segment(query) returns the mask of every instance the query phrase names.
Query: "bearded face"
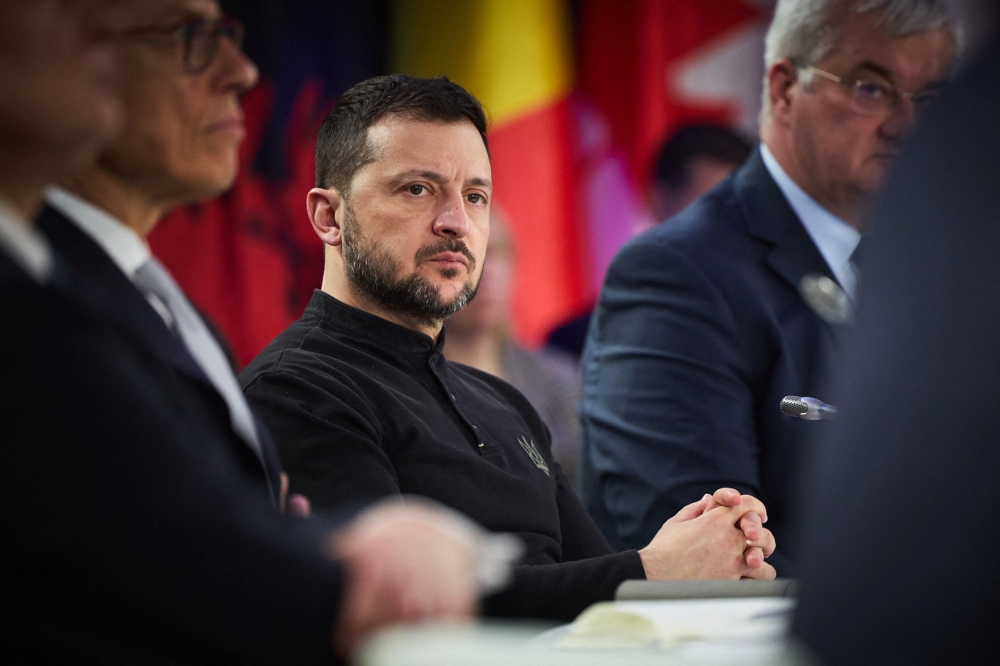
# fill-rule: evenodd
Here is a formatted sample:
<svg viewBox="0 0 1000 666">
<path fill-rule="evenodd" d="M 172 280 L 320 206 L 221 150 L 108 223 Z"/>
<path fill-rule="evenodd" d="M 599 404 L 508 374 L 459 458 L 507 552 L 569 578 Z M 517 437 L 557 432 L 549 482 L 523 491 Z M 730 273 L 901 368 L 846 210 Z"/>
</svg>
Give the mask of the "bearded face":
<svg viewBox="0 0 1000 666">
<path fill-rule="evenodd" d="M 400 315 L 427 323 L 443 321 L 467 305 L 475 295 L 479 280 L 473 281 L 476 259 L 462 240 L 443 238 L 435 243 L 421 247 L 415 256 L 413 273 L 404 274 L 403 263 L 386 248 L 380 247 L 376 241 L 363 234 L 349 205 L 343 223 L 343 255 L 350 286 L 357 297 L 379 305 Z M 460 253 L 467 258 L 469 277 L 455 296 L 447 301 L 443 300 L 437 287 L 416 271 L 427 260 L 444 252 Z M 439 269 L 445 278 L 454 278 L 459 272 L 453 269 Z"/>
</svg>

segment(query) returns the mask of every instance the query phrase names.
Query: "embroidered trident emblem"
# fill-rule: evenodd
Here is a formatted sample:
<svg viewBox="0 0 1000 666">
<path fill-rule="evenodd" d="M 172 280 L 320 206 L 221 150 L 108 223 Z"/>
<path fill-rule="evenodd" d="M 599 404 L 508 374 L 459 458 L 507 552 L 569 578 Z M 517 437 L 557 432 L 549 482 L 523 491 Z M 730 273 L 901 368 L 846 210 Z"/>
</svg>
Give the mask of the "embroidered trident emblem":
<svg viewBox="0 0 1000 666">
<path fill-rule="evenodd" d="M 529 441 L 526 437 L 521 437 L 517 439 L 521 446 L 529 456 L 535 465 L 540 469 L 548 476 L 550 476 L 550 471 L 544 459 L 537 449 L 533 441 Z"/>
</svg>

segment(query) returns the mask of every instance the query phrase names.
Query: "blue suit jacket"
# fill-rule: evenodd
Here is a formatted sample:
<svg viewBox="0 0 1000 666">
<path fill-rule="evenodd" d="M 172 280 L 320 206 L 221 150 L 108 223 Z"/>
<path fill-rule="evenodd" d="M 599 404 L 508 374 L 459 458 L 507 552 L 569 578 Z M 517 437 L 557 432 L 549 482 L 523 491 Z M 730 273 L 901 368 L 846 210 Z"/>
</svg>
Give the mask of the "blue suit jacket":
<svg viewBox="0 0 1000 666">
<path fill-rule="evenodd" d="M 232 429 L 227 404 L 181 341 L 167 326 L 141 293 L 100 246 L 56 209 L 46 205 L 36 221 L 62 260 L 72 272 L 78 289 L 87 293 L 107 315 L 107 321 L 134 340 L 146 353 L 173 369 L 175 378 L 184 388 L 174 390 L 178 400 L 186 400 L 193 414 L 226 436 L 229 446 L 225 454 L 234 458 L 253 481 L 269 492 L 277 503 L 279 489 L 280 459 L 276 448 L 264 424 L 255 417 L 261 446 L 261 457 Z"/>
<path fill-rule="evenodd" d="M 610 266 L 591 326 L 583 359 L 581 488 L 587 507 L 613 546 L 640 548 L 650 541 L 664 521 L 685 505 L 725 485 L 758 497 L 768 506 L 769 526 L 778 540 L 778 550 L 772 560 L 781 575 L 792 575 L 788 527 L 797 463 L 805 439 L 823 424 L 798 421 L 779 413 L 780 399 L 787 394 L 816 395 L 825 352 L 835 332 L 806 305 L 799 293 L 800 282 L 807 273 L 834 276 L 764 165 L 758 151 L 725 182 L 674 218 L 627 243 Z"/>
</svg>

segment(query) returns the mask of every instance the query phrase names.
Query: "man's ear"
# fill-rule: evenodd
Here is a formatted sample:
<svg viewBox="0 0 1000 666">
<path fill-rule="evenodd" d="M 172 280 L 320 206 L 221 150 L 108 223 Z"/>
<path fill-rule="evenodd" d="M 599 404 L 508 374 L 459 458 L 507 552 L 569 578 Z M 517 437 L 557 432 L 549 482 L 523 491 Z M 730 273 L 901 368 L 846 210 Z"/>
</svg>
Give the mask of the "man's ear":
<svg viewBox="0 0 1000 666">
<path fill-rule="evenodd" d="M 341 227 L 346 210 L 346 202 L 339 192 L 334 188 L 326 189 L 316 187 L 310 190 L 307 195 L 307 212 L 314 231 L 325 244 L 331 246 L 339 246 L 342 242 L 342 231 Z"/>
<path fill-rule="evenodd" d="M 786 124 L 789 116 L 792 101 L 791 89 L 798 80 L 798 71 L 789 58 L 781 58 L 771 65 L 767 73 L 768 93 L 773 117 L 781 124 Z"/>
</svg>

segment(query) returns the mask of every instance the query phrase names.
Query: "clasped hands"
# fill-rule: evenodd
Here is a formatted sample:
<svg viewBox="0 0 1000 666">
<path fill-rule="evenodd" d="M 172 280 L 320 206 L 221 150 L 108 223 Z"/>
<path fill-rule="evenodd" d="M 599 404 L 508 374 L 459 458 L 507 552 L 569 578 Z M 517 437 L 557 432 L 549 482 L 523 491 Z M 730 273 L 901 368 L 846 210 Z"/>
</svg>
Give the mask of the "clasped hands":
<svg viewBox="0 0 1000 666">
<path fill-rule="evenodd" d="M 775 544 L 774 536 L 763 525 L 767 520 L 766 508 L 758 499 L 729 488 L 723 488 L 683 508 L 674 516 L 665 522 L 649 544 L 638 552 L 649 580 L 684 579 L 737 579 L 742 577 L 768 580 L 776 577 L 775 569 L 763 560 L 774 552 Z"/>
<path fill-rule="evenodd" d="M 364 638 L 374 631 L 393 624 L 431 619 L 467 620 L 475 613 L 478 597 L 475 574 L 480 556 L 476 547 L 481 530 L 449 510 L 429 502 L 408 503 L 388 501 L 367 510 L 346 527 L 330 535 L 328 554 L 344 566 L 347 574 L 341 613 L 332 638 L 335 651 L 344 657 Z M 775 539 L 763 525 L 767 520 L 766 508 L 759 500 L 731 489 L 721 489 L 685 507 L 665 523 L 647 547 L 638 551 L 648 579 L 774 579 L 776 570 L 763 560 L 775 550 Z M 308 504 L 296 507 L 290 494 L 285 509 L 294 515 L 308 515 Z"/>
</svg>

